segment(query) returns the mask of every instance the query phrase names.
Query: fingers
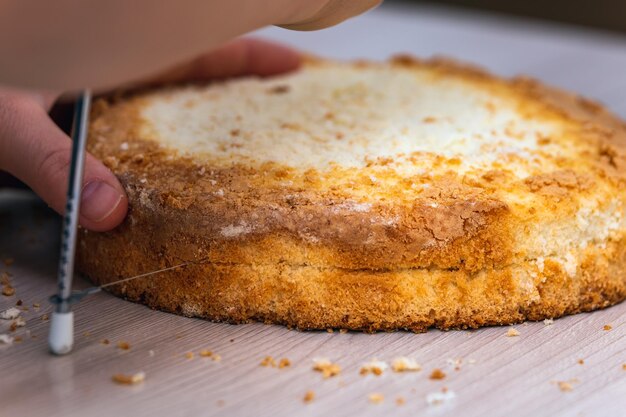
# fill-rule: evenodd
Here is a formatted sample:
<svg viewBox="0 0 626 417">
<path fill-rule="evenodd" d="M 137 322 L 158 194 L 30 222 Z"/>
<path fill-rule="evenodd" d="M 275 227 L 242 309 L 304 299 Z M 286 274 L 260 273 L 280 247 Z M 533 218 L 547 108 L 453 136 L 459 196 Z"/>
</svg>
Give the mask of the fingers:
<svg viewBox="0 0 626 417">
<path fill-rule="evenodd" d="M 45 201 L 55 210 L 62 214 L 65 206 L 69 172 L 71 140 L 51 121 L 42 105 L 31 97 L 20 93 L 0 93 L 0 168 L 7 171 L 26 183 Z M 91 155 L 87 155 L 85 169 L 80 221 L 82 226 L 95 231 L 104 231 L 112 229 L 122 221 L 126 214 L 128 203 L 124 190 L 114 175 L 99 161 Z"/>
<path fill-rule="evenodd" d="M 277 43 L 251 38 L 242 38 L 230 42 L 219 48 L 197 58 L 192 61 L 176 67 L 149 80 L 146 84 L 151 85 L 162 83 L 172 83 L 184 81 L 199 81 L 218 78 L 223 78 L 247 75 L 267 76 L 287 72 L 297 69 L 301 62 L 301 54 L 297 51 Z"/>
<path fill-rule="evenodd" d="M 316 14 L 306 20 L 280 25 L 282 27 L 293 30 L 306 31 L 321 29 L 336 25 L 346 20 L 351 17 L 361 14 L 373 8 L 382 3 L 382 0 L 329 0 Z"/>
</svg>

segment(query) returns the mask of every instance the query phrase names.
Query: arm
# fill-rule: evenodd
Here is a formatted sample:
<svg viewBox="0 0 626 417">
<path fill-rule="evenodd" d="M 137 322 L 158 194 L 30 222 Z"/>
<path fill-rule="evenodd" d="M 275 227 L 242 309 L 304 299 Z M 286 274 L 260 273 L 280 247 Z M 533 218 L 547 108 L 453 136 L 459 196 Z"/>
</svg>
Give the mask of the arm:
<svg viewBox="0 0 626 417">
<path fill-rule="evenodd" d="M 381 0 L 105 0 L 0 0 L 0 80 L 5 84 L 39 88 L 66 90 L 86 87 L 103 88 L 149 76 L 213 48 L 234 37 L 267 25 L 279 24 L 292 29 L 308 30 L 330 26 L 375 6 Z"/>
</svg>

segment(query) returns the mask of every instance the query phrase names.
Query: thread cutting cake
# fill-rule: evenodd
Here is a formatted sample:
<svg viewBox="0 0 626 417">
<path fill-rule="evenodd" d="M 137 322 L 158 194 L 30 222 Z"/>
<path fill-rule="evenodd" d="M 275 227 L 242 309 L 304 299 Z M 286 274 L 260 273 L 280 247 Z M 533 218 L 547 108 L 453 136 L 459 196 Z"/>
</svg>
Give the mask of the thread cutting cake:
<svg viewBox="0 0 626 417">
<path fill-rule="evenodd" d="M 439 328 L 471 328 L 550 318 L 607 307 L 626 298 L 626 223 L 624 219 L 626 158 L 626 124 L 594 102 L 545 86 L 527 78 L 501 79 L 475 68 L 447 60 L 398 57 L 387 62 L 340 62 L 311 59 L 295 73 L 262 79 L 251 77 L 199 85 L 166 87 L 94 102 L 89 135 L 89 150 L 117 174 L 129 195 L 130 211 L 123 225 L 108 233 L 81 232 L 78 262 L 82 272 L 99 284 L 184 263 L 183 267 L 113 286 L 111 292 L 158 309 L 189 316 L 238 323 L 255 320 L 307 329 L 341 328 L 366 331 Z"/>
</svg>

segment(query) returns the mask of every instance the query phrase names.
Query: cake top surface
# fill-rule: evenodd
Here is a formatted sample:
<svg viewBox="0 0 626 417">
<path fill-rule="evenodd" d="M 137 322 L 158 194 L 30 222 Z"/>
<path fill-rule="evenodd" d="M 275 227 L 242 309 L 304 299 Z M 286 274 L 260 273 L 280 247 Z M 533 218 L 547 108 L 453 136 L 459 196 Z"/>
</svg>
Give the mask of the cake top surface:
<svg viewBox="0 0 626 417">
<path fill-rule="evenodd" d="M 560 125 L 548 119 L 520 117 L 519 103 L 510 93 L 457 77 L 440 77 L 429 68 L 341 64 L 317 64 L 296 73 L 268 79 L 249 78 L 202 87 L 189 87 L 147 95 L 148 103 L 139 111 L 143 120 L 141 135 L 179 153 L 215 164 L 239 162 L 250 164 L 272 162 L 301 169 L 327 170 L 333 166 L 361 168 L 380 158 L 388 158 L 406 174 L 416 174 L 432 168 L 428 163 L 415 163 L 413 158 L 428 159 L 435 156 L 458 160 L 457 172 L 479 169 L 488 170 L 496 163 L 509 160 L 508 168 L 518 176 L 528 176 L 534 169 L 545 168 L 556 150 L 546 139 L 560 130 Z M 559 152 L 575 151 L 570 147 Z"/>
<path fill-rule="evenodd" d="M 264 79 L 244 78 L 202 85 L 168 87 L 95 103 L 90 130 L 89 149 L 117 174 L 138 204 L 156 212 L 178 213 L 175 221 L 187 222 L 204 239 L 249 239 L 283 235 L 334 248 L 355 267 L 438 265 L 443 268 L 476 267 L 492 262 L 508 263 L 513 256 L 528 259 L 556 256 L 573 271 L 570 253 L 578 248 L 607 241 L 626 228 L 624 186 L 626 167 L 626 125 L 595 103 L 524 78 L 504 80 L 470 67 L 448 61 L 401 58 L 381 63 L 313 61 L 294 73 Z M 373 247 L 386 253 L 375 260 Z M 481 254 L 465 253 L 475 247 Z M 507 247 L 495 250 L 494 242 Z M 419 263 L 407 260 L 418 256 Z"/>
</svg>

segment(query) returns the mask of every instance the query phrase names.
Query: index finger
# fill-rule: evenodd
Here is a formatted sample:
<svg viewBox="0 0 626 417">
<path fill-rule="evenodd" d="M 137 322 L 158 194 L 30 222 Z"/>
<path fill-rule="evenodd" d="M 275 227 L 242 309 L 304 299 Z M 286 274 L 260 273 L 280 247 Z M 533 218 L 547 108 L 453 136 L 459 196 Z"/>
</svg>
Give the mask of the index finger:
<svg viewBox="0 0 626 417">
<path fill-rule="evenodd" d="M 167 83 L 202 81 L 213 79 L 219 79 L 247 75 L 267 76 L 287 72 L 297 69 L 300 65 L 302 57 L 298 51 L 277 43 L 251 38 L 244 38 L 232 41 L 215 50 L 201 56 L 191 61 L 176 67 L 147 80 L 143 85 L 151 85 Z"/>
</svg>

